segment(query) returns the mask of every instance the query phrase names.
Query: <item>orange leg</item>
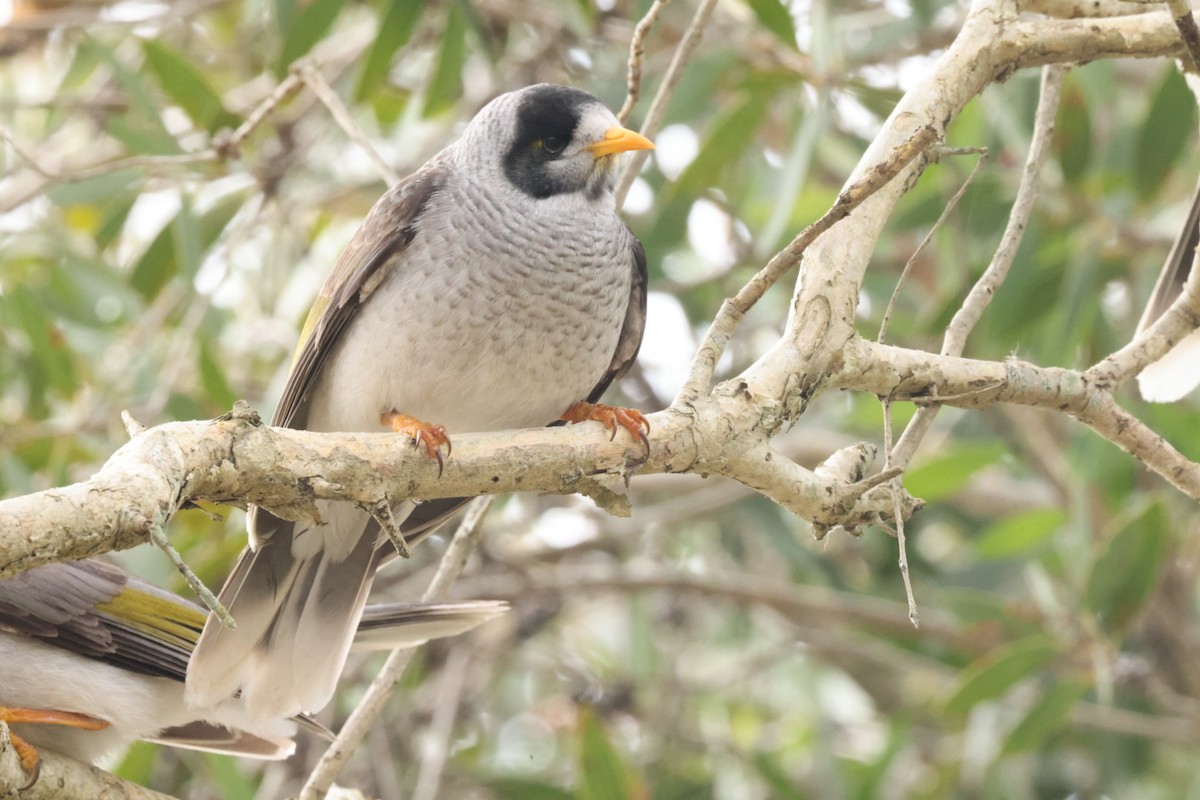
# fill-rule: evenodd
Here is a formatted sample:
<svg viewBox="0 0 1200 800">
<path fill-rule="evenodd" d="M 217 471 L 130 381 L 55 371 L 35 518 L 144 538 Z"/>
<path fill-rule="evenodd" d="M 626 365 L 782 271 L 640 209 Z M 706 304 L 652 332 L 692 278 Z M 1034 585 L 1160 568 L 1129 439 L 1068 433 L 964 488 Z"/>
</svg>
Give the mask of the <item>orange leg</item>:
<svg viewBox="0 0 1200 800">
<path fill-rule="evenodd" d="M 590 403 L 581 401 L 571 406 L 561 417 L 565 421 L 575 423 L 591 420 L 601 422 L 611 434 L 610 439 L 615 438 L 618 426 L 625 429 L 633 436 L 640 440 L 648 452 L 650 447 L 647 435 L 650 431 L 650 425 L 641 412 L 635 409 Z"/>
<path fill-rule="evenodd" d="M 444 462 L 441 447 L 445 445 L 447 458 L 451 452 L 451 441 L 443 425 L 437 424 L 430 424 L 395 411 L 391 411 L 380 415 L 381 424 L 390 426 L 394 432 L 403 433 L 411 437 L 417 446 L 423 446 L 428 456 L 437 460 L 439 467 L 439 478 L 443 472 Z"/>
<path fill-rule="evenodd" d="M 110 726 L 109 722 L 79 713 L 56 710 L 0 706 L 0 720 L 10 724 L 17 723 L 27 723 L 61 725 L 89 730 L 101 730 Z M 24 770 L 31 776 L 26 788 L 36 783 L 40 769 L 40 756 L 35 747 L 10 730 L 9 737 Z"/>
</svg>

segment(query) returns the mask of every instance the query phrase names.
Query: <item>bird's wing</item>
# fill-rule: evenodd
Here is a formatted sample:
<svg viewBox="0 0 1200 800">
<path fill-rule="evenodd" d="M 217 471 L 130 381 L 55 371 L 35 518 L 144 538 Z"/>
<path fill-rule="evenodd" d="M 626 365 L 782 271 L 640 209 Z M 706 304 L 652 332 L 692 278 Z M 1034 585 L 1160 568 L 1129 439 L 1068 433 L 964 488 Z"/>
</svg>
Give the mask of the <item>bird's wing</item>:
<svg viewBox="0 0 1200 800">
<path fill-rule="evenodd" d="M 1145 309 L 1137 327 L 1137 335 L 1155 322 L 1167 309 L 1179 295 L 1190 273 L 1197 245 L 1200 241 L 1200 186 L 1198 184 L 1187 219 L 1169 254 Z"/>
<path fill-rule="evenodd" d="M 295 752 L 295 741 L 286 737 L 273 737 L 256 735 L 243 730 L 228 729 L 220 725 L 203 721 L 194 721 L 187 724 L 166 729 L 147 741 L 175 747 L 214 753 L 266 760 L 281 760 L 289 757 Z"/>
<path fill-rule="evenodd" d="M 78 561 L 49 564 L 31 569 L 0 581 L 0 630 L 43 639 L 96 656 L 112 651 L 111 631 L 101 625 L 93 612 L 96 606 L 117 596 L 125 584 L 124 574 L 100 562 Z"/>
<path fill-rule="evenodd" d="M 187 660 L 204 622 L 205 614 L 198 606 L 123 572 L 115 566 L 89 559 L 41 566 L 0 581 L 0 630 L 31 636 L 76 653 L 140 673 L 182 679 L 186 669 Z"/>
<path fill-rule="evenodd" d="M 290 374 L 271 424 L 300 429 L 306 421 L 309 392 L 324 362 L 346 325 L 373 291 L 416 235 L 416 223 L 430 198 L 444 181 L 445 169 L 436 158 L 388 191 L 373 207 L 345 250 L 321 289 L 304 324 Z"/>
<path fill-rule="evenodd" d="M 632 270 L 631 293 L 626 315 L 609 368 L 587 397 L 588 402 L 597 402 L 612 382 L 624 376 L 634 363 L 642 342 L 646 323 L 648 271 L 645 250 L 640 241 L 629 231 L 630 247 L 629 256 Z"/>
<path fill-rule="evenodd" d="M 458 635 L 502 614 L 509 610 L 508 603 L 501 601 L 466 601 L 439 603 L 399 603 L 370 605 L 366 608 L 358 628 L 353 645 L 356 650 L 377 650 L 416 646 L 428 640 Z"/>
<path fill-rule="evenodd" d="M 1159 360 L 1147 366 L 1137 377 L 1142 398 L 1151 402 L 1175 402 L 1193 390 L 1200 382 L 1200 331 L 1193 331 Z M 1179 296 L 1190 274 L 1200 236 L 1200 186 L 1198 184 L 1187 219 L 1169 254 L 1137 327 L 1138 335 L 1153 324 Z"/>
<path fill-rule="evenodd" d="M 417 235 L 416 224 L 429 199 L 445 180 L 445 169 L 436 158 L 387 192 L 374 206 L 344 251 L 317 296 L 303 327 L 288 379 L 271 424 L 302 429 L 307 423 L 310 392 L 324 362 L 355 313 L 377 287 L 390 269 L 396 268 L 398 258 Z M 275 535 L 291 528 L 292 524 L 253 506 L 249 512 L 247 524 L 252 548 L 256 550 Z"/>
</svg>

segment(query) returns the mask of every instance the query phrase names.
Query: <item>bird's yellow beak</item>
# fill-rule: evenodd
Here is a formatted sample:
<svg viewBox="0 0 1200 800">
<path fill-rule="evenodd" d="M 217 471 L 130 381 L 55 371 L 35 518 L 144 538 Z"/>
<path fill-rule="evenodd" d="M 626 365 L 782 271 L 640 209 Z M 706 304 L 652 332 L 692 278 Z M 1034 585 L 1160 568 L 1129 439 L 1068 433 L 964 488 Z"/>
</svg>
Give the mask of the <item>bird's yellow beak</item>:
<svg viewBox="0 0 1200 800">
<path fill-rule="evenodd" d="M 598 159 L 604 156 L 627 151 L 655 149 L 655 145 L 648 139 L 637 132 L 618 126 L 614 126 L 606 131 L 602 139 L 585 147 L 593 156 Z"/>
</svg>

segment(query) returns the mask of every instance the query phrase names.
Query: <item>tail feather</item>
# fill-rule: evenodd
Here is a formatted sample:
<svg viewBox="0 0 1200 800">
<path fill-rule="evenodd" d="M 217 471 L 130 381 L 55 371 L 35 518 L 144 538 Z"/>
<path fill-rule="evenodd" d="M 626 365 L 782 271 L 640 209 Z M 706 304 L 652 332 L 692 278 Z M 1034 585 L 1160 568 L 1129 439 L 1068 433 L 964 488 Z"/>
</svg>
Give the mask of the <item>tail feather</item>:
<svg viewBox="0 0 1200 800">
<path fill-rule="evenodd" d="M 417 646 L 428 640 L 459 635 L 505 613 L 509 608 L 508 602 L 480 600 L 442 603 L 408 603 L 374 604 L 367 607 L 360 622 L 353 646 L 355 650 L 378 650 Z"/>
<path fill-rule="evenodd" d="M 210 707 L 238 694 L 250 714 L 267 718 L 286 718 L 300 713 L 318 711 L 330 700 L 360 618 L 373 573 L 375 537 L 364 533 L 371 516 L 351 507 L 359 516 L 354 519 L 339 519 L 319 528 L 303 528 L 262 541 L 257 550 L 245 550 L 220 596 L 238 625 L 231 631 L 210 615 L 188 667 L 186 700 L 193 707 Z M 328 539 L 338 537 L 329 547 L 314 546 L 314 539 Z"/>
</svg>

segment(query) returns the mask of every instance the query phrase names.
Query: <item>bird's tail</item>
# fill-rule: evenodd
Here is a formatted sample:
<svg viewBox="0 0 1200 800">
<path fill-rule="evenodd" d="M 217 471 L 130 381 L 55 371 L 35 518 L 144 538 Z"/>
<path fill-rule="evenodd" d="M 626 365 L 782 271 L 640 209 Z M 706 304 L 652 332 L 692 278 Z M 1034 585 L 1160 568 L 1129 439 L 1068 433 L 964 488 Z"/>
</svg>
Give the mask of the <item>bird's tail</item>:
<svg viewBox="0 0 1200 800">
<path fill-rule="evenodd" d="M 318 711 L 330 701 L 356 630 L 374 572 L 375 536 L 360 535 L 348 553 L 332 554 L 328 548 L 310 548 L 304 553 L 292 536 L 276 535 L 253 550 L 245 550 L 219 596 L 238 626 L 231 630 L 210 614 L 189 664 L 186 682 L 186 701 L 194 708 L 210 707 L 239 694 L 247 712 L 256 717 L 282 719 L 301 713 Z"/>
</svg>

